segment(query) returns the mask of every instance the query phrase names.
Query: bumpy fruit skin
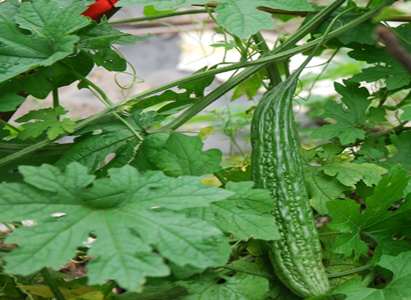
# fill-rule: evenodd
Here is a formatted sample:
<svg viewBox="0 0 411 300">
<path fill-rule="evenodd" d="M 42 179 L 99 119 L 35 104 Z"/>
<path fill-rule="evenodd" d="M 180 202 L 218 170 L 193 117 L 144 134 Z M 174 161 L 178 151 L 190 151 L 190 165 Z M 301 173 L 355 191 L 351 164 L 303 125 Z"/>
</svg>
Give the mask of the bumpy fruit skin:
<svg viewBox="0 0 411 300">
<path fill-rule="evenodd" d="M 299 149 L 299 139 L 294 127 L 292 108 L 292 100 L 298 80 L 298 74 L 293 74 L 292 76 L 265 94 L 258 104 L 253 117 L 251 132 L 252 144 L 252 175 L 257 188 L 264 188 L 269 190 L 274 200 L 273 214 L 281 236 L 281 240 L 273 241 L 269 250 L 270 261 L 278 278 L 293 292 L 300 297 L 307 298 L 327 293 L 329 289 L 328 278 L 322 263 L 321 247 L 318 234 L 304 181 L 302 165 Z"/>
<path fill-rule="evenodd" d="M 94 20 L 100 17 L 114 7 L 114 4 L 119 0 L 96 0 L 96 2 L 90 5 L 88 9 L 82 13 L 82 15 L 87 16 Z"/>
</svg>

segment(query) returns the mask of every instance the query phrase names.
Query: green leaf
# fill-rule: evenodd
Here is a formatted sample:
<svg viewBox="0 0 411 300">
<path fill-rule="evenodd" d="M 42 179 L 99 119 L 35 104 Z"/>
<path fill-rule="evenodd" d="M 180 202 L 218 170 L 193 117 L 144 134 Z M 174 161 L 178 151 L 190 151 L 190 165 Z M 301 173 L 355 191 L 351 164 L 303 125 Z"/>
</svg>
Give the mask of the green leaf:
<svg viewBox="0 0 411 300">
<path fill-rule="evenodd" d="M 13 22 L 15 21 L 15 16 L 17 13 L 21 4 L 18 0 L 8 0 L 8 1 L 0 3 L 0 15 L 1 19 L 7 20 Z"/>
<path fill-rule="evenodd" d="M 237 182 L 250 181 L 251 179 L 251 167 L 249 164 L 248 166 L 240 168 L 241 167 L 234 167 L 226 168 L 220 171 L 220 174 L 227 179 L 227 181 Z"/>
<path fill-rule="evenodd" d="M 217 283 L 215 279 L 209 277 L 211 276 L 198 278 L 196 281 L 179 281 L 178 284 L 188 288 L 189 295 L 183 299 L 188 300 L 213 299 L 218 300 L 234 299 L 239 300 L 258 300 L 263 299 L 264 294 L 268 292 L 269 288 L 269 283 L 267 279 L 246 274 L 236 274 L 235 276 L 226 278 L 225 282 L 221 284 Z"/>
<path fill-rule="evenodd" d="M 360 212 L 360 206 L 355 201 L 350 199 L 344 200 L 332 200 L 327 203 L 327 207 L 332 221 L 328 227 L 345 233 L 338 237 L 334 248 L 336 252 L 350 257 L 352 250 L 357 254 L 365 254 L 367 248 L 364 242 L 360 240 L 360 233 L 364 234 L 372 238 L 378 245 L 375 251 L 377 255 L 373 257 L 376 262 L 382 254 L 396 254 L 411 249 L 411 245 L 394 237 L 399 234 L 409 236 L 411 227 L 407 221 L 407 216 L 410 212 L 410 206 L 411 196 L 401 202 L 399 209 L 393 211 L 389 210 L 394 202 L 400 201 L 403 196 L 403 191 L 408 186 L 409 176 L 399 165 L 391 170 L 389 174 L 381 179 L 374 189 L 372 196 L 365 199 L 365 209 L 363 213 Z"/>
<path fill-rule="evenodd" d="M 357 182 L 361 180 L 367 185 L 370 186 L 377 184 L 381 178 L 381 176 L 387 172 L 387 170 L 383 168 L 376 165 L 367 163 L 363 164 L 359 164 L 346 162 L 340 163 L 334 163 L 328 164 L 319 168 L 321 170 L 326 174 L 330 176 L 336 176 L 336 179 L 346 186 L 350 187 L 354 189 Z"/>
<path fill-rule="evenodd" d="M 361 82 L 363 81 L 368 82 L 372 82 L 377 81 L 382 79 L 386 79 L 385 81 L 388 90 L 394 90 L 408 85 L 411 81 L 411 77 L 407 71 L 400 64 L 393 63 L 392 67 L 376 66 L 363 69 L 361 73 L 355 75 L 349 80 L 355 82 Z"/>
<path fill-rule="evenodd" d="M 341 276 L 329 278 L 330 280 L 330 286 L 331 290 L 341 285 L 345 282 L 350 279 L 355 278 L 361 276 L 357 273 L 348 272 L 355 268 L 364 266 L 368 262 L 360 259 L 355 260 L 348 258 L 344 258 L 344 255 L 339 254 L 335 254 L 332 250 L 338 237 L 333 230 L 329 229 L 327 225 L 321 226 L 320 239 L 324 249 L 323 254 L 323 258 L 326 262 L 326 272 L 332 275 L 336 273 L 343 272 L 347 272 L 346 276 Z"/>
<path fill-rule="evenodd" d="M 173 11 L 174 10 L 159 11 L 155 9 L 153 5 L 148 5 L 144 7 L 144 11 L 143 12 L 145 16 L 152 16 L 164 14 L 168 13 L 172 13 Z"/>
<path fill-rule="evenodd" d="M 48 66 L 70 55 L 74 52 L 75 44 L 79 39 L 73 32 L 88 25 L 90 20 L 79 14 L 86 9 L 86 2 L 79 0 L 72 0 L 66 1 L 64 6 L 57 1 L 38 0 L 34 2 L 25 2 L 20 6 L 18 11 L 15 16 L 16 25 L 10 20 L 6 19 L 0 20 L 0 42 L 2 46 L 0 49 L 0 82 L 4 81 L 39 66 Z M 0 4 L 0 12 L 4 4 L 9 11 L 10 7 L 4 2 Z"/>
<path fill-rule="evenodd" d="M 59 116 L 66 114 L 68 112 L 63 107 L 59 106 L 55 108 L 50 108 L 42 109 L 35 111 L 31 111 L 25 115 L 15 120 L 20 123 L 34 120 L 38 120 L 34 122 L 25 123 L 23 126 L 24 130 L 19 134 L 19 138 L 24 140 L 30 137 L 35 138 L 39 136 L 44 132 L 46 132 L 49 139 L 52 140 L 65 133 L 72 133 L 74 130 L 74 126 L 75 124 L 73 120 L 66 118 L 59 120 Z"/>
<path fill-rule="evenodd" d="M 241 38 L 246 38 L 251 35 L 254 34 L 261 29 L 274 29 L 274 24 L 270 14 L 266 12 L 255 9 L 260 6 L 276 9 L 295 11 L 313 11 L 312 7 L 304 0 L 295 0 L 291 3 L 283 0 L 278 1 L 262 0 L 255 0 L 251 2 L 244 0 L 223 0 L 219 6 L 215 10 L 217 13 L 217 20 L 220 25 L 226 28 L 228 31 Z M 176 0 L 122 0 L 118 3 L 123 6 L 146 5 L 154 5 L 155 8 L 159 10 L 165 10 L 191 6 L 193 4 L 205 4 L 210 1 Z"/>
<path fill-rule="evenodd" d="M 40 99 L 45 99 L 51 91 L 60 87 L 68 85 L 78 80 L 77 76 L 73 74 L 72 69 L 84 76 L 88 75 L 94 65 L 88 54 L 84 51 L 80 51 L 77 55 L 72 55 L 61 60 L 62 64 L 56 64 L 46 67 L 39 67 L 29 73 L 24 74 L 24 76 L 19 76 L 0 84 L 0 90 L 11 92 L 17 94 L 23 92 Z"/>
<path fill-rule="evenodd" d="M 203 219 L 210 222 L 224 232 L 232 234 L 238 238 L 243 240 L 247 240 L 252 237 L 265 240 L 274 240 L 280 238 L 277 226 L 275 224 L 275 219 L 270 213 L 273 209 L 273 200 L 268 191 L 260 189 L 253 189 L 254 182 L 244 182 L 238 183 L 228 182 L 226 186 L 227 190 L 235 192 L 236 193 L 225 200 L 214 203 L 208 207 L 197 210 L 198 216 L 203 216 Z"/>
<path fill-rule="evenodd" d="M 353 76 L 350 80 L 358 82 L 362 81 L 371 82 L 384 79 L 388 90 L 394 90 L 408 86 L 411 82 L 411 76 L 403 66 L 399 64 L 396 60 L 383 49 L 371 46 L 354 43 L 349 46 L 353 49 L 350 53 L 349 51 L 349 56 L 360 61 L 365 61 L 369 63 L 375 63 L 376 65 L 362 70 L 362 72 Z M 391 29 L 395 32 L 397 36 L 401 37 L 400 40 L 406 51 L 411 52 L 411 47 L 409 42 L 411 39 L 411 28 L 410 24 L 404 24 Z"/>
<path fill-rule="evenodd" d="M 131 130 L 122 122 L 113 116 L 109 116 L 90 126 L 89 126 L 78 132 L 81 136 L 75 139 L 75 143 L 71 148 L 57 163 L 58 166 L 63 166 L 76 161 L 89 168 L 89 170 L 94 171 L 102 164 L 108 155 L 115 154 L 115 161 L 110 164 L 111 167 L 119 167 L 123 166 L 132 160 L 135 155 L 135 148 L 140 142 Z M 122 118 L 134 129 L 141 134 L 146 127 L 157 124 L 161 119 L 157 116 L 155 112 L 141 113 L 141 111 L 133 111 L 131 116 Z"/>
<path fill-rule="evenodd" d="M 173 90 L 167 90 L 161 94 L 146 98 L 138 102 L 134 107 L 136 109 L 143 109 L 164 102 L 173 101 L 169 104 L 157 111 L 163 115 L 171 114 L 164 111 L 168 109 L 167 106 L 173 104 L 177 107 L 181 106 L 180 110 L 186 107 L 187 104 L 191 104 L 196 101 L 200 98 L 204 97 L 205 93 L 205 89 L 213 82 L 215 76 L 209 76 L 183 84 L 179 85 L 178 88 L 180 90 L 184 90 L 184 92 L 180 92 L 178 93 Z M 201 73 L 207 71 L 207 66 L 193 73 L 196 74 Z M 214 68 L 210 68 L 210 70 Z"/>
<path fill-rule="evenodd" d="M 239 98 L 243 95 L 247 95 L 248 99 L 250 100 L 254 98 L 258 92 L 258 89 L 262 86 L 263 80 L 263 71 L 260 71 L 244 81 L 235 87 L 233 94 L 231 98 L 231 102 Z"/>
<path fill-rule="evenodd" d="M 333 101 L 328 101 L 324 107 L 325 111 L 323 117 L 332 118 L 336 119 L 338 123 L 325 125 L 314 130 L 310 137 L 330 139 L 336 137 L 338 137 L 343 145 L 354 143 L 358 139 L 364 139 L 366 132 L 359 127 L 365 124 L 366 120 L 367 120 L 366 111 L 371 102 L 368 100 L 369 94 L 366 88 L 360 88 L 358 83 L 355 83 L 344 80 L 345 86 L 338 83 L 334 83 L 335 88 L 338 93 L 342 95 L 341 101 L 348 107 L 348 111 L 344 108 L 342 104 L 338 104 Z"/>
<path fill-rule="evenodd" d="M 333 295 L 342 294 L 347 296 L 346 300 L 376 300 L 399 299 L 408 299 L 411 292 L 411 289 L 409 283 L 411 279 L 411 252 L 404 252 L 395 257 L 386 255 L 382 256 L 378 265 L 387 269 L 393 272 L 394 276 L 390 282 L 382 289 L 370 288 L 366 287 L 361 284 L 361 278 L 356 278 L 348 281 L 333 291 Z"/>
<path fill-rule="evenodd" d="M 109 25 L 106 20 L 98 24 L 95 22 L 81 30 L 78 33 L 80 40 L 78 44 L 81 49 L 86 50 L 92 53 L 92 58 L 96 64 L 105 68 L 110 71 L 124 71 L 126 68 L 126 61 L 124 57 L 111 48 L 111 43 L 126 45 L 134 44 L 138 41 L 142 41 L 152 36 L 151 34 L 146 36 L 134 36 L 130 34 L 123 33 Z"/>
<path fill-rule="evenodd" d="M 359 235 L 361 224 L 361 217 L 359 213 L 360 209 L 360 205 L 355 203 L 353 200 L 348 199 L 343 201 L 335 200 L 328 202 L 327 205 L 332 221 L 329 225 L 330 228 L 344 232 L 344 234 L 337 237 L 333 249 L 334 252 L 350 257 L 354 251 L 356 256 L 367 254 L 368 248 L 365 242 L 361 240 Z"/>
<path fill-rule="evenodd" d="M 175 132 L 170 134 L 162 133 L 157 133 L 147 136 L 141 145 L 134 164 L 141 170 L 162 170 L 166 175 L 176 177 L 183 175 L 192 175 L 197 176 L 214 173 L 222 169 L 220 165 L 222 155 L 221 151 L 217 149 L 211 149 L 206 151 L 202 151 L 203 143 L 198 136 L 189 136 Z"/>
<path fill-rule="evenodd" d="M 345 45 L 352 43 L 359 43 L 363 44 L 374 45 L 376 42 L 374 35 L 374 31 L 377 25 L 376 23 L 371 21 L 366 21 L 368 22 L 364 22 L 348 31 L 346 31 L 338 37 L 339 42 L 340 41 Z M 345 16 L 343 16 L 338 20 L 340 24 L 339 26 L 345 25 L 345 24 L 354 20 L 357 16 L 354 14 L 348 14 Z"/>
<path fill-rule="evenodd" d="M 403 108 L 403 113 L 401 115 L 401 120 L 406 121 L 411 121 L 411 106 L 408 106 Z"/>
<path fill-rule="evenodd" d="M 189 265 L 201 269 L 224 264 L 231 250 L 220 231 L 201 220 L 186 217 L 179 211 L 192 207 L 206 206 L 215 201 L 219 201 L 231 196 L 233 192 L 201 184 L 198 178 L 189 177 L 171 178 L 158 171 L 147 172 L 143 175 L 130 166 L 110 170 L 108 178 L 93 180 L 94 176 L 89 175 L 85 167 L 77 163 L 72 163 L 62 172 L 54 166 L 46 165 L 39 167 L 21 167 L 20 172 L 24 175 L 25 184 L 7 183 L 0 185 L 0 205 L 2 212 L 2 221 L 34 220 L 36 226 L 19 228 L 7 238 L 7 243 L 16 243 L 20 246 L 5 257 L 7 264 L 6 271 L 12 274 L 29 274 L 46 266 L 59 268 L 74 256 L 76 248 L 81 246 L 91 231 L 98 237 L 91 245 L 89 255 L 98 257 L 87 264 L 88 270 L 89 284 L 96 284 L 109 279 L 117 280 L 124 288 L 138 291 L 146 276 L 155 277 L 169 275 L 169 269 L 163 261 L 163 257 L 180 266 Z"/>
<path fill-rule="evenodd" d="M 33 33 L 36 33 L 46 39 L 46 40 L 51 39 L 52 42 L 57 40 L 61 37 L 72 33 L 86 26 L 91 22 L 86 18 L 80 15 L 86 9 L 86 2 L 82 0 L 67 0 L 63 8 L 59 1 L 49 1 L 39 0 L 34 2 L 23 2 L 20 8 L 19 12 L 16 16 L 16 22 L 20 28 L 26 29 Z"/>
<path fill-rule="evenodd" d="M 194 4 L 204 4 L 208 2 L 210 2 L 206 0 L 120 0 L 119 3 L 120 6 L 143 6 L 152 5 L 158 10 L 167 10 L 179 8 L 188 7 Z"/>
<path fill-rule="evenodd" d="M 318 168 L 312 167 L 304 167 L 304 176 L 312 207 L 321 214 L 324 215 L 328 213 L 328 210 L 326 204 L 329 201 L 338 198 L 343 198 L 346 196 L 342 193 L 350 189 L 346 186 L 342 184 L 336 179 L 332 177 L 326 175 L 319 171 Z"/>
<path fill-rule="evenodd" d="M 399 135 L 391 135 L 390 138 L 392 142 L 392 143 L 396 148 L 397 152 L 394 156 L 389 159 L 389 163 L 394 165 L 399 163 L 400 164 L 407 170 L 411 170 L 411 131 L 407 131 L 403 132 Z"/>
<path fill-rule="evenodd" d="M 3 93 L 5 94 L 0 94 L 0 112 L 5 112 L 17 110 L 15 109 L 24 102 L 26 98 L 16 94 L 12 93 Z"/>
</svg>

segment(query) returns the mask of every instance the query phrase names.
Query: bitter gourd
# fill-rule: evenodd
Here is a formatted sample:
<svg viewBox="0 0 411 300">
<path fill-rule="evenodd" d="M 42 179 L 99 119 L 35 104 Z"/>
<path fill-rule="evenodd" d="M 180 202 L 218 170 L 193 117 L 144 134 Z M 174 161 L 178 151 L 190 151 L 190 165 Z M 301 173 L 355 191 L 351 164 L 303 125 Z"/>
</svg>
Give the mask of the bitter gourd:
<svg viewBox="0 0 411 300">
<path fill-rule="evenodd" d="M 301 66 L 288 78 L 266 93 L 259 102 L 254 113 L 251 129 L 252 153 L 252 176 L 257 188 L 269 189 L 274 201 L 273 212 L 280 234 L 280 239 L 271 242 L 269 253 L 271 263 L 278 278 L 293 292 L 297 295 L 306 298 L 327 293 L 329 289 L 329 281 L 322 262 L 321 246 L 306 188 L 299 149 L 299 137 L 295 130 L 294 125 L 292 106 L 293 97 L 298 81 L 298 77 L 320 46 L 336 20 L 343 12 L 336 17 L 328 27 L 317 47 Z"/>
<path fill-rule="evenodd" d="M 336 16 L 327 28 L 324 34 L 311 54 L 293 74 L 264 95 L 255 109 L 251 127 L 252 155 L 252 176 L 257 188 L 264 188 L 269 190 L 274 200 L 273 212 L 280 235 L 280 239 L 271 242 L 269 249 L 269 255 L 271 263 L 278 278 L 296 295 L 307 298 L 327 293 L 329 289 L 329 281 L 322 262 L 321 244 L 309 202 L 309 198 L 305 183 L 299 148 L 299 136 L 295 130 L 292 107 L 293 96 L 298 82 L 298 77 L 319 48 L 325 41 L 327 36 L 337 19 L 351 9 L 347 9 Z"/>
<path fill-rule="evenodd" d="M 266 93 L 260 101 L 254 113 L 251 132 L 252 144 L 252 175 L 257 188 L 264 188 L 270 191 L 275 203 L 273 213 L 281 236 L 280 240 L 272 241 L 269 251 L 270 261 L 278 278 L 294 293 L 305 298 L 326 293 L 329 288 L 328 279 L 322 264 L 321 247 L 310 204 L 305 184 L 299 150 L 299 140 L 294 128 L 292 109 L 292 101 L 298 79 L 295 72 L 291 77 Z"/>
</svg>

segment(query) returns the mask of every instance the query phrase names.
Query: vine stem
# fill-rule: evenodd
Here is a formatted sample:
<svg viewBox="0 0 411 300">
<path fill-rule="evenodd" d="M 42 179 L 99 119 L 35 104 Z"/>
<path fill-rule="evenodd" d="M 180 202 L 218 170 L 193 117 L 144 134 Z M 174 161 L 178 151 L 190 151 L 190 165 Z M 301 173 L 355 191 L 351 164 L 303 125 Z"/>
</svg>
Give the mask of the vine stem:
<svg viewBox="0 0 411 300">
<path fill-rule="evenodd" d="M 273 88 L 280 83 L 281 83 L 282 79 L 280 73 L 276 64 L 272 63 L 273 64 L 268 64 L 266 67 L 270 81 L 269 89 Z M 262 32 L 257 32 L 257 33 L 253 35 L 253 38 L 262 55 L 265 55 L 269 53 L 269 48 L 266 42 L 261 33 Z"/>
<path fill-rule="evenodd" d="M 360 272 L 366 270 L 370 269 L 374 267 L 375 266 L 371 263 L 360 267 L 345 271 L 335 273 L 331 274 L 328 274 L 328 277 L 329 279 L 342 277 Z"/>
<path fill-rule="evenodd" d="M 213 173 L 216 178 L 220 181 L 223 186 L 225 186 L 227 183 L 227 181 L 223 175 L 219 172 L 214 172 L 216 173 Z"/>
<path fill-rule="evenodd" d="M 255 272 L 252 270 L 244 268 L 240 268 L 229 265 L 223 265 L 225 266 L 221 266 L 221 268 L 230 270 L 240 272 L 257 276 L 269 279 L 270 280 L 276 280 L 277 278 L 273 275 L 271 273 L 261 272 Z"/>
<path fill-rule="evenodd" d="M 54 281 L 51 276 L 47 268 L 45 266 L 40 272 L 46 284 L 47 284 L 57 300 L 64 300 L 66 299 Z"/>
<path fill-rule="evenodd" d="M 365 287 L 366 287 L 373 281 L 376 274 L 377 273 L 376 268 L 373 268 L 363 279 L 361 282 L 361 285 Z"/>
<path fill-rule="evenodd" d="M 225 72 L 243 68 L 247 68 L 231 80 L 239 81 L 235 78 L 239 76 L 244 76 L 243 73 L 249 70 L 255 73 L 267 64 L 269 64 L 286 59 L 297 54 L 314 48 L 322 38 L 321 37 L 302 45 L 289 50 L 284 50 L 292 47 L 300 39 L 309 32 L 306 24 L 301 29 L 301 33 L 295 34 L 299 38 L 292 37 L 286 40 L 280 47 L 273 50 L 270 54 L 255 61 L 237 63 L 223 67 L 206 71 L 202 73 L 194 74 L 188 77 L 171 82 L 152 89 L 128 98 L 123 101 L 113 105 L 102 111 L 88 118 L 77 123 L 74 129 L 76 131 L 84 127 L 98 119 L 118 109 L 123 106 L 131 105 L 146 97 L 184 83 L 190 82 Z M 378 6 L 360 16 L 354 20 L 329 33 L 326 40 L 332 39 L 345 32 L 357 26 L 363 22 L 369 19 L 376 14 L 383 8 L 395 2 L 397 0 L 387 0 Z M 0 160 L 0 166 L 4 165 L 16 159 L 41 148 L 53 142 L 53 140 L 46 139 L 1 159 Z M 317 25 L 312 21 L 318 18 L 318 21 L 322 21 L 328 16 L 323 14 L 321 10 L 309 23 L 313 26 Z M 324 10 L 328 10 L 331 5 L 342 4 L 343 0 L 337 0 Z M 233 85 L 228 81 L 220 87 L 226 85 Z M 248 78 L 252 74 L 248 74 L 244 79 Z M 184 116 L 187 120 L 192 117 Z M 192 109 L 191 113 L 198 113 Z M 213 101 L 204 106 L 205 107 Z M 64 135 L 58 137 L 60 138 L 64 136 Z"/>
<path fill-rule="evenodd" d="M 183 15 L 191 14 L 208 13 L 209 11 L 213 11 L 215 10 L 211 8 L 207 9 L 199 9 L 183 11 L 177 12 L 160 14 L 156 15 L 137 18 L 135 18 L 116 20 L 110 21 L 109 24 L 117 24 L 134 23 L 146 21 L 150 21 L 159 19 Z"/>
<path fill-rule="evenodd" d="M 81 80 L 96 91 L 101 97 L 96 97 L 101 100 L 101 102 L 109 107 L 111 107 L 115 105 L 109 98 L 105 92 L 97 85 L 75 70 L 62 63 L 65 67 L 69 69 L 77 78 Z M 126 126 L 141 142 L 143 139 L 139 133 L 125 120 L 116 112 L 112 112 L 112 114 Z"/>
<path fill-rule="evenodd" d="M 105 291 L 104 294 L 104 298 L 106 298 L 112 291 L 117 285 L 116 282 L 113 281 Z"/>
<path fill-rule="evenodd" d="M 53 108 L 55 108 L 59 106 L 59 99 L 58 88 L 54 88 L 52 91 L 53 101 Z"/>
</svg>

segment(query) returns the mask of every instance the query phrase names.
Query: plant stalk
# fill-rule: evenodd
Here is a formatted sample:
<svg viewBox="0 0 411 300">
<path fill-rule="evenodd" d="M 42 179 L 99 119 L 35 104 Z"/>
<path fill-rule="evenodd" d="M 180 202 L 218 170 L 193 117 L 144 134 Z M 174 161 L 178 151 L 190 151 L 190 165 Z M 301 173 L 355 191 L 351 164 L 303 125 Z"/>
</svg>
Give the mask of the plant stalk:
<svg viewBox="0 0 411 300">
<path fill-rule="evenodd" d="M 269 89 L 271 89 L 278 85 L 282 80 L 280 73 L 276 64 L 277 63 L 271 63 L 273 64 L 268 64 L 266 67 L 268 74 L 268 76 L 270 80 Z M 264 56 L 268 54 L 270 50 L 269 49 L 267 44 L 261 33 L 262 32 L 258 32 L 252 36 L 263 57 Z"/>
<path fill-rule="evenodd" d="M 59 106 L 59 97 L 58 90 L 59 89 L 55 88 L 52 90 L 53 102 L 53 108 L 55 108 Z"/>
<path fill-rule="evenodd" d="M 375 266 L 371 263 L 360 267 L 345 271 L 335 273 L 327 275 L 329 279 L 342 277 L 360 272 L 366 270 L 367 270 L 374 267 Z"/>
<path fill-rule="evenodd" d="M 209 9 L 199 9 L 183 11 L 177 12 L 167 13 L 149 16 L 137 18 L 123 19 L 110 21 L 109 24 L 119 24 L 132 23 L 136 23 L 146 21 L 150 21 L 165 18 L 190 14 L 190 15 L 195 14 L 204 13 L 208 13 L 209 11 L 213 11 L 215 10 L 211 8 Z"/>
<path fill-rule="evenodd" d="M 57 300 L 64 300 L 66 299 L 54 281 L 49 272 L 47 268 L 45 266 L 40 272 L 46 284 L 47 284 Z"/>
</svg>

